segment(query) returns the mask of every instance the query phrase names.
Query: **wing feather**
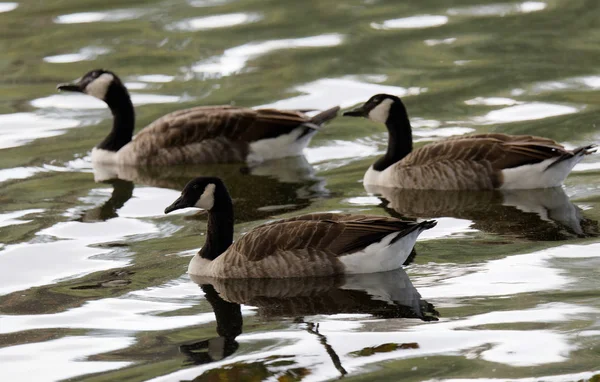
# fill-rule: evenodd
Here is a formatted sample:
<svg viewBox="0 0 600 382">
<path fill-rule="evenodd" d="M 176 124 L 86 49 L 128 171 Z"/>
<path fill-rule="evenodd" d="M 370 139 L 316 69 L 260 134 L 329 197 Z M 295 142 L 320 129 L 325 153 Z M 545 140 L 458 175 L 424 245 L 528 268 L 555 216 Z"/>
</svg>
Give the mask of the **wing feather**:
<svg viewBox="0 0 600 382">
<path fill-rule="evenodd" d="M 360 250 L 394 232 L 399 232 L 399 238 L 422 226 L 425 223 L 419 223 L 381 216 L 324 213 L 304 215 L 265 224 L 255 228 L 234 243 L 230 249 L 233 252 L 243 254 L 250 261 L 257 261 L 276 254 L 281 251 L 317 250 L 326 252 L 334 256 L 340 256 Z"/>
<path fill-rule="evenodd" d="M 533 136 L 516 136 L 493 133 L 451 138 L 430 144 L 415 150 L 397 164 L 401 167 L 410 167 L 423 166 L 446 160 L 451 161 L 488 162 L 494 170 L 501 170 L 540 162 L 544 160 L 571 154 L 563 146 L 550 139 Z"/>
<path fill-rule="evenodd" d="M 179 147 L 209 139 L 223 138 L 235 142 L 251 142 L 288 133 L 299 126 L 310 123 L 310 118 L 301 112 L 270 109 L 260 109 L 256 110 L 229 106 L 211 106 L 209 107 L 197 107 L 173 112 L 162 117 L 150 124 L 134 137 L 134 141 L 137 146 L 152 148 L 156 150 L 162 148 Z"/>
</svg>

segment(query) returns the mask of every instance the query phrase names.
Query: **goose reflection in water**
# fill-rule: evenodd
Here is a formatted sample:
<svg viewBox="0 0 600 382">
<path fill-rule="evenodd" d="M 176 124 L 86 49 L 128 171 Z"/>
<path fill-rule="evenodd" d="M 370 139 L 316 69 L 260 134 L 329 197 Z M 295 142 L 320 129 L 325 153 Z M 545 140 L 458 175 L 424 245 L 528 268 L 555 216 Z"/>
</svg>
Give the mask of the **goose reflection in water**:
<svg viewBox="0 0 600 382">
<path fill-rule="evenodd" d="M 199 284 L 215 313 L 218 337 L 180 346 L 180 351 L 188 357 L 186 363 L 198 365 L 220 360 L 233 354 L 239 346 L 235 338 L 242 333 L 242 323 L 241 304 L 257 307 L 257 316 L 266 320 L 284 317 L 292 319 L 305 330 L 315 336 L 315 340 L 324 347 L 333 364 L 343 376 L 346 372 L 334 348 L 327 341 L 327 337 L 319 331 L 318 323 L 311 319 L 306 319 L 307 316 L 344 314 L 369 314 L 379 318 L 408 318 L 426 321 L 438 321 L 439 314 L 433 305 L 423 299 L 403 269 L 399 269 L 390 272 L 349 275 L 333 277 L 272 279 L 216 279 L 190 275 L 193 281 Z M 204 373 L 229 373 L 241 367 L 259 367 L 267 373 L 271 358 L 244 363 L 235 363 L 236 367 L 225 366 L 216 370 L 209 370 Z M 289 359 L 285 362 L 293 363 L 293 359 Z M 415 348 L 419 344 L 409 344 Z"/>
<path fill-rule="evenodd" d="M 407 218 L 428 218 L 451 217 L 473 221 L 472 228 L 485 232 L 506 236 L 518 237 L 539 241 L 555 241 L 581 237 L 598 236 L 598 221 L 584 217 L 580 208 L 572 203 L 561 187 L 541 189 L 497 191 L 456 191 L 412 190 L 372 186 L 364 186 L 367 192 L 381 196 L 384 207 L 392 216 Z"/>
<path fill-rule="evenodd" d="M 113 218 L 118 217 L 117 211 L 124 206 L 126 202 L 133 197 L 134 183 L 128 180 L 116 179 L 111 179 L 103 182 L 104 183 L 112 185 L 113 189 L 110 198 L 99 206 L 83 211 L 77 220 L 83 222 L 90 222 L 105 221 Z"/>
<path fill-rule="evenodd" d="M 219 176 L 229 185 L 231 194 L 236 210 L 236 221 L 242 222 L 269 218 L 273 215 L 295 211 L 308 207 L 312 199 L 321 196 L 329 195 L 324 179 L 315 176 L 315 172 L 304 156 L 299 156 L 264 162 L 251 168 L 238 164 L 226 165 L 195 165 L 160 167 L 106 166 L 94 164 L 94 181 L 111 184 L 114 188 L 110 199 L 100 206 L 83 212 L 79 220 L 84 221 L 104 221 L 118 216 L 117 212 L 133 195 L 134 184 L 171 189 L 179 191 L 187 184 L 190 179 L 199 176 Z"/>
</svg>

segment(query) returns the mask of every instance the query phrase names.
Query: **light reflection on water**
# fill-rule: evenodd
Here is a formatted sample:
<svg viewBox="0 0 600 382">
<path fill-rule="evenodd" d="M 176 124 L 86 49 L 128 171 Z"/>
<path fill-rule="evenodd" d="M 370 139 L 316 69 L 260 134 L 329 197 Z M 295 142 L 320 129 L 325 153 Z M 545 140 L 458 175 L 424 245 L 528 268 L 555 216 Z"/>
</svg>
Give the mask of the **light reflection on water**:
<svg viewBox="0 0 600 382">
<path fill-rule="evenodd" d="M 83 23 L 106 22 L 116 22 L 130 20 L 137 18 L 141 16 L 141 12 L 134 10 L 114 10 L 116 11 L 100 12 L 85 12 L 62 15 L 55 18 L 55 22 L 59 24 L 78 24 Z"/>
<path fill-rule="evenodd" d="M 80 50 L 76 53 L 63 54 L 45 57 L 44 60 L 49 63 L 69 63 L 83 61 L 91 61 L 95 59 L 99 56 L 109 53 L 109 50 L 104 48 L 98 47 L 88 47 Z"/>
<path fill-rule="evenodd" d="M 453 8 L 448 10 L 448 14 L 459 16 L 476 16 L 480 17 L 493 16 L 505 16 L 517 13 L 527 13 L 536 12 L 544 10 L 547 6 L 546 2 L 533 1 L 525 1 L 527 2 L 512 4 L 506 3 L 502 4 L 502 3 L 459 8 Z"/>
<path fill-rule="evenodd" d="M 294 48 L 325 47 L 330 47 L 340 45 L 343 41 L 343 36 L 339 34 L 329 34 L 293 39 L 274 40 L 245 44 L 237 47 L 226 49 L 222 55 L 218 57 L 214 57 L 198 63 L 192 67 L 193 71 L 210 75 L 225 76 L 231 75 L 243 69 L 248 61 L 259 56 L 278 50 Z"/>
<path fill-rule="evenodd" d="M 0 349 L 0 359 L 6 360 L 3 367 L 3 375 L 6 379 L 16 381 L 29 379 L 34 374 L 37 381 L 55 381 L 90 373 L 95 373 L 118 369 L 133 364 L 129 362 L 82 361 L 83 358 L 124 348 L 133 344 L 135 339 L 121 337 L 72 336 L 43 342 L 26 344 Z"/>
<path fill-rule="evenodd" d="M 440 277 L 436 285 L 420 288 L 425 298 L 460 298 L 480 296 L 501 296 L 552 290 L 560 290 L 577 281 L 567 276 L 564 271 L 552 266 L 552 260 L 564 258 L 575 259 L 583 258 L 590 259 L 600 256 L 599 245 L 595 244 L 584 246 L 568 246 L 520 255 L 515 255 L 501 259 L 488 262 L 469 269 L 469 273 L 462 276 L 447 278 L 442 269 L 436 276 Z M 460 285 L 470 285 L 468 290 L 460 289 Z"/>
<path fill-rule="evenodd" d="M 416 95 L 421 93 L 424 89 L 416 88 L 406 88 L 395 86 L 381 85 L 367 82 L 370 76 L 356 77 L 358 76 L 346 76 L 342 78 L 331 78 L 321 79 L 314 82 L 296 86 L 292 90 L 306 94 L 282 100 L 272 103 L 259 106 L 266 107 L 286 109 L 305 108 L 310 108 L 323 109 L 339 105 L 344 108 L 356 105 L 361 102 L 365 102 L 371 96 L 378 93 L 387 93 L 399 96 Z"/>
<path fill-rule="evenodd" d="M 167 27 L 171 29 L 187 31 L 197 31 L 230 27 L 258 21 L 262 18 L 259 14 L 233 13 L 234 14 L 229 14 L 210 16 L 184 20 Z"/>
<path fill-rule="evenodd" d="M 497 110 L 491 111 L 481 118 L 483 123 L 507 123 L 540 119 L 575 113 L 579 110 L 572 106 L 548 104 L 544 103 L 530 103 L 532 104 L 527 104 L 512 106 Z"/>
<path fill-rule="evenodd" d="M 15 2 L 0 2 L 0 13 L 9 12 L 16 9 L 17 8 L 19 4 Z"/>
<path fill-rule="evenodd" d="M 412 119 L 416 145 L 454 135 L 489 132 L 544 135 L 573 147 L 597 140 L 599 70 L 593 65 L 598 48 L 592 39 L 596 5 L 558 1 L 419 3 L 401 5 L 382 2 L 291 4 L 261 4 L 240 0 L 192 0 L 166 3 L 150 1 L 132 10 L 130 3 L 101 4 L 66 2 L 57 5 L 0 2 L 0 41 L 7 49 L 0 89 L 0 322 L 0 380 L 28 380 L 31 374 L 48 381 L 77 377 L 94 380 L 96 372 L 111 380 L 187 380 L 246 374 L 260 379 L 301 376 L 304 382 L 364 374 L 374 380 L 393 372 L 391 379 L 462 381 L 566 381 L 587 379 L 598 373 L 594 350 L 599 345 L 597 284 L 598 248 L 598 156 L 584 158 L 562 189 L 506 193 L 434 193 L 362 188 L 363 172 L 385 148 L 387 138 L 382 125 L 340 117 L 324 127 L 302 157 L 255 166 L 201 166 L 148 169 L 91 166 L 89 151 L 108 132 L 110 114 L 105 104 L 86 95 L 56 94 L 54 87 L 98 66 L 114 70 L 125 80 L 139 109 L 139 127 L 179 107 L 235 102 L 244 106 L 319 110 L 338 105 L 347 109 L 380 92 L 404 96 Z M 188 210 L 171 217 L 162 214 L 190 178 L 200 175 L 220 175 L 230 187 L 237 215 L 236 236 L 269 219 L 314 211 L 345 211 L 438 220 L 438 226 L 422 234 L 413 263 L 401 272 L 352 278 L 265 284 L 192 281 L 185 273 L 187 262 L 203 244 L 206 218 Z"/>
<path fill-rule="evenodd" d="M 43 109 L 47 108 L 64 109 L 106 109 L 106 104 L 103 102 L 87 95 L 79 94 L 58 94 L 36 99 L 31 101 L 31 105 L 37 108 Z M 171 103 L 176 103 L 182 101 L 183 97 L 154 94 L 140 94 L 132 93 L 131 95 L 132 101 L 134 105 L 158 104 Z"/>
<path fill-rule="evenodd" d="M 79 126 L 80 122 L 76 120 L 65 118 L 51 118 L 32 113 L 17 113 L 13 114 L 4 114 L 0 115 L 0 123 L 2 127 L 0 129 L 0 149 L 18 146 L 38 138 L 49 137 L 62 134 L 63 130 Z"/>
<path fill-rule="evenodd" d="M 421 15 L 419 16 L 414 16 L 403 18 L 387 20 L 380 24 L 378 23 L 372 23 L 371 27 L 375 29 L 404 29 L 423 28 L 427 28 L 434 27 L 446 24 L 448 21 L 448 17 L 441 15 Z"/>
</svg>

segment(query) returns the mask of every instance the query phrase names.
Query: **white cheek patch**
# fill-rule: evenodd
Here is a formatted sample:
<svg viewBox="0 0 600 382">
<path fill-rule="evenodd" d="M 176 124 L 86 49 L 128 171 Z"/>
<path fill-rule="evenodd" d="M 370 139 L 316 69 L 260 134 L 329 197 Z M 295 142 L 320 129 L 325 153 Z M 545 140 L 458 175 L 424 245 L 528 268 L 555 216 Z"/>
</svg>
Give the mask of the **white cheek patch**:
<svg viewBox="0 0 600 382">
<path fill-rule="evenodd" d="M 207 185 L 204 191 L 195 205 L 197 207 L 202 209 L 209 210 L 213 207 L 214 203 L 214 198 L 215 184 L 211 184 L 213 183 Z"/>
<path fill-rule="evenodd" d="M 104 73 L 94 80 L 87 85 L 85 89 L 85 93 L 89 95 L 93 96 L 99 99 L 103 100 L 107 92 L 110 85 L 114 81 L 114 76 L 108 73 Z"/>
<path fill-rule="evenodd" d="M 394 100 L 387 98 L 381 102 L 374 108 L 369 112 L 368 117 L 372 121 L 380 123 L 386 123 L 389 115 L 390 108 Z"/>
</svg>

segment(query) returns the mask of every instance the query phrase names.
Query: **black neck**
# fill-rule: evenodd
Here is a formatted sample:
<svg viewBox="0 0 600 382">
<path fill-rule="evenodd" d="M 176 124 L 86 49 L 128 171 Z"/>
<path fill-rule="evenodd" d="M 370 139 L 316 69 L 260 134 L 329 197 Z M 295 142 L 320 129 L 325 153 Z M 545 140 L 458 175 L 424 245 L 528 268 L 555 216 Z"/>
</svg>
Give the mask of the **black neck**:
<svg viewBox="0 0 600 382">
<path fill-rule="evenodd" d="M 388 145 L 386 154 L 377 160 L 373 165 L 373 169 L 377 171 L 383 171 L 388 167 L 406 157 L 413 149 L 412 134 L 412 130 L 409 118 L 405 108 L 399 101 L 391 105 L 389 115 L 386 124 L 388 131 Z"/>
<path fill-rule="evenodd" d="M 135 120 L 134 108 L 129 95 L 126 89 L 122 84 L 112 83 L 109 88 L 105 96 L 105 101 L 109 107 L 114 117 L 113 127 L 110 133 L 97 147 L 104 150 L 116 152 L 131 141 L 133 135 Z"/>
<path fill-rule="evenodd" d="M 214 260 L 225 251 L 229 248 L 233 241 L 234 219 L 233 208 L 230 196 L 227 194 L 221 194 L 215 200 L 215 204 L 212 209 L 208 212 L 208 222 L 206 242 L 198 254 L 203 258 L 210 260 Z"/>
</svg>

